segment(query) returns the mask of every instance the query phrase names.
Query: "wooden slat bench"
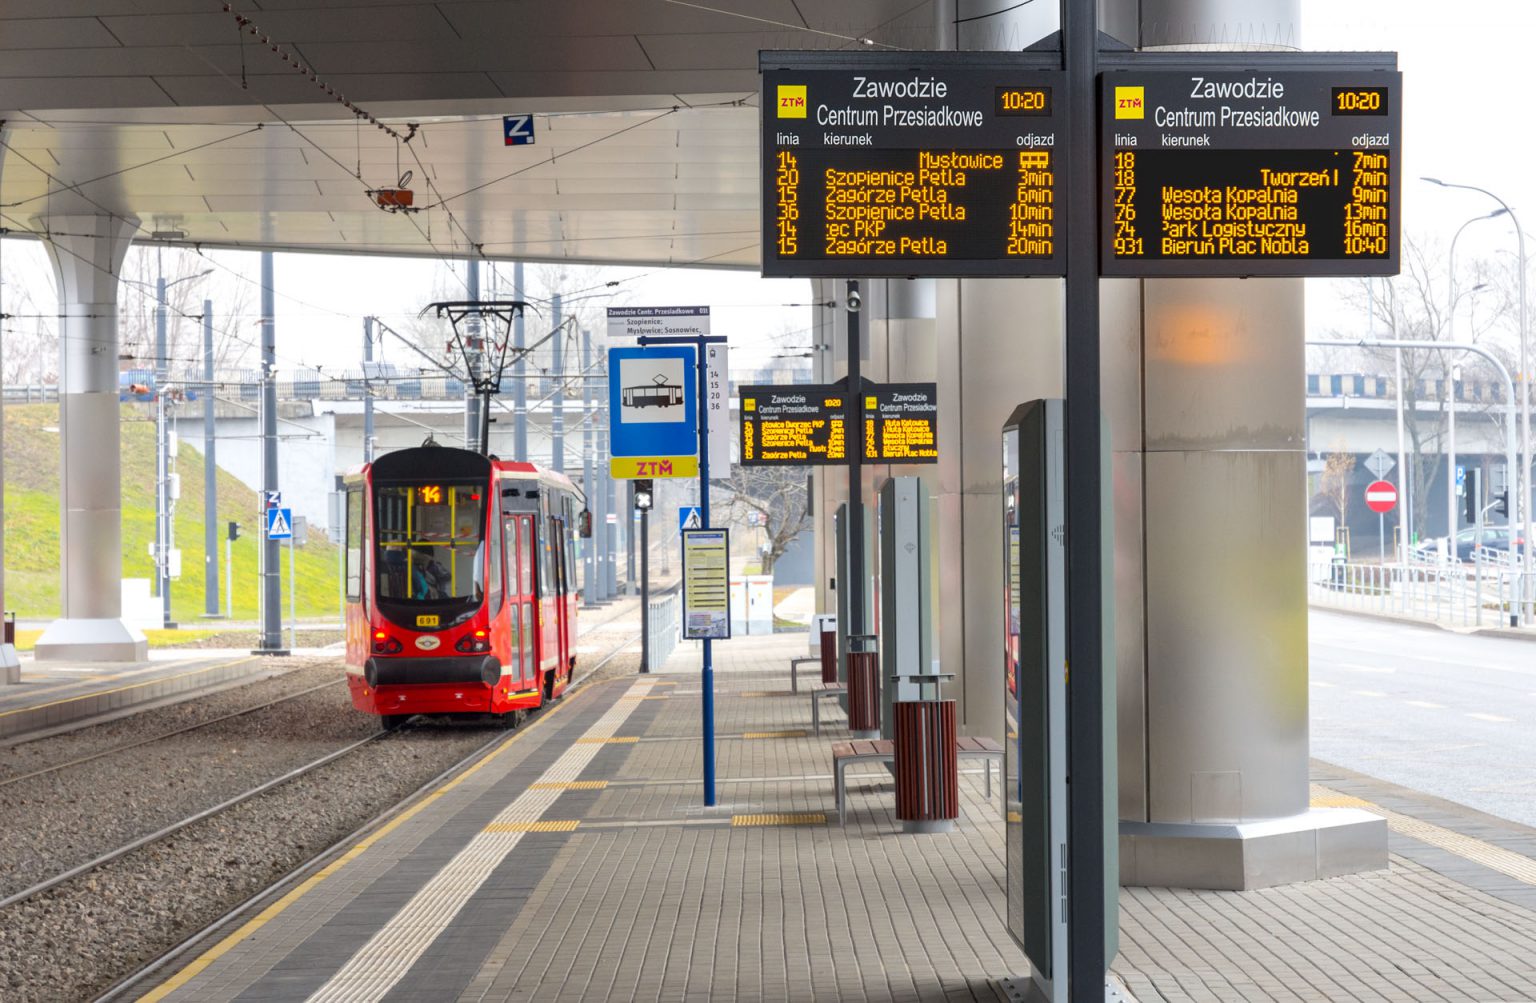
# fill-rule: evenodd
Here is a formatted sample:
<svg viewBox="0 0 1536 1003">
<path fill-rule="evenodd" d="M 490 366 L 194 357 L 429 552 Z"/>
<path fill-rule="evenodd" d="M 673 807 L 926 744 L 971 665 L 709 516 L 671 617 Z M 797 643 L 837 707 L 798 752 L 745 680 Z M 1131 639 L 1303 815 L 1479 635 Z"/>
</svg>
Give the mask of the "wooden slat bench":
<svg viewBox="0 0 1536 1003">
<path fill-rule="evenodd" d="M 846 686 L 839 684 L 823 684 L 809 691 L 810 695 L 813 725 L 813 734 L 819 737 L 820 729 L 820 712 L 821 700 L 826 697 L 838 697 L 847 693 Z"/>
<path fill-rule="evenodd" d="M 849 766 L 862 762 L 883 762 L 895 765 L 895 745 L 890 740 L 857 740 L 849 742 L 837 742 L 832 745 L 834 760 L 834 796 L 840 824 L 845 821 L 846 771 Z M 957 758 L 983 759 L 985 767 L 985 791 L 989 802 L 992 795 L 992 764 L 995 759 L 1000 769 L 1004 751 L 999 743 L 989 738 L 962 737 L 957 739 Z"/>
</svg>

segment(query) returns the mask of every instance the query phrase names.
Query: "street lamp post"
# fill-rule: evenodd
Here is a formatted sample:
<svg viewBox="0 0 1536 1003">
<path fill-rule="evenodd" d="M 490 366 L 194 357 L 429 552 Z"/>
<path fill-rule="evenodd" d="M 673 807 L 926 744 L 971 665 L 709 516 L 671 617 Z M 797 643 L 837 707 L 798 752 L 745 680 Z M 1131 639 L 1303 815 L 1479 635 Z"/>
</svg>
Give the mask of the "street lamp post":
<svg viewBox="0 0 1536 1003">
<path fill-rule="evenodd" d="M 1447 497 L 1448 507 L 1447 540 L 1448 557 L 1454 560 L 1456 555 L 1457 517 L 1457 493 L 1455 432 L 1457 397 L 1457 385 L 1460 379 L 1460 366 L 1447 366 L 1448 383 L 1447 396 L 1449 402 L 1447 456 Z M 1479 221 L 1496 218 L 1507 212 L 1501 208 L 1465 221 L 1457 230 L 1451 242 L 1448 257 L 1447 340 L 1454 342 L 1455 311 L 1458 300 L 1455 288 L 1455 274 L 1454 265 L 1456 245 L 1463 231 L 1469 226 Z M 1474 292 L 1484 284 L 1480 284 L 1469 291 Z"/>
<path fill-rule="evenodd" d="M 1521 428 L 1521 471 L 1512 473 L 1509 488 L 1516 491 L 1523 530 L 1521 537 L 1522 569 L 1520 596 L 1521 621 L 1529 619 L 1528 594 L 1532 571 L 1532 533 L 1530 471 L 1531 460 L 1528 346 L 1526 324 L 1526 262 L 1524 236 L 1516 215 L 1502 199 L 1486 189 L 1476 186 L 1451 183 L 1435 178 L 1423 177 L 1424 181 L 1443 187 L 1475 191 L 1493 199 L 1511 219 L 1517 236 L 1519 281 L 1518 335 L 1519 349 L 1519 380 Z"/>
</svg>

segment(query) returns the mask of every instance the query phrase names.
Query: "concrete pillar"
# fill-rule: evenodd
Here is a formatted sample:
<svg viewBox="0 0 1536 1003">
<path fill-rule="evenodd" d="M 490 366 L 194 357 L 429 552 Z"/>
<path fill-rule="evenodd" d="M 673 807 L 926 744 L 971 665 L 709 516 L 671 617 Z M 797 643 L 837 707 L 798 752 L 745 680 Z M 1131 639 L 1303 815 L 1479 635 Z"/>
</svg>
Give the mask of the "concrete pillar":
<svg viewBox="0 0 1536 1003">
<path fill-rule="evenodd" d="M 1185 279 L 1104 282 L 1105 398 L 1111 436 L 1114 483 L 1122 883 L 1217 888 L 1250 888 L 1386 867 L 1386 828 L 1381 818 L 1350 809 L 1309 809 L 1307 608 L 1305 586 L 1304 319 L 1302 282 L 1294 279 Z M 1294 46 L 1298 21 L 1296 0 L 1248 0 L 1238 11 L 1212 0 L 1149 0 L 1142 5 L 1140 38 L 1146 48 Z"/>
<path fill-rule="evenodd" d="M 135 661 L 147 658 L 145 635 L 121 621 L 121 541 L 118 373 L 117 291 L 121 262 L 139 225 L 136 219 L 103 215 L 54 216 L 36 221 L 36 229 L 53 235 L 45 240 L 58 283 L 61 320 L 60 345 L 61 515 L 61 618 L 52 623 L 37 642 L 34 653 L 39 660 Z"/>
<path fill-rule="evenodd" d="M 7 643 L 0 636 L 0 684 L 20 683 L 19 660 L 13 644 Z M 4 516 L 3 493 L 4 484 L 3 467 L 3 420 L 0 420 L 0 558 L 4 553 Z M 4 610 L 4 562 L 0 559 L 0 610 Z M 0 339 L 0 374 L 3 374 L 3 339 Z M 4 314 L 4 303 L 0 301 L 0 315 Z M 4 286 L 0 283 L 0 296 L 3 296 Z M 3 135 L 3 127 L 0 127 L 0 135 Z"/>
</svg>

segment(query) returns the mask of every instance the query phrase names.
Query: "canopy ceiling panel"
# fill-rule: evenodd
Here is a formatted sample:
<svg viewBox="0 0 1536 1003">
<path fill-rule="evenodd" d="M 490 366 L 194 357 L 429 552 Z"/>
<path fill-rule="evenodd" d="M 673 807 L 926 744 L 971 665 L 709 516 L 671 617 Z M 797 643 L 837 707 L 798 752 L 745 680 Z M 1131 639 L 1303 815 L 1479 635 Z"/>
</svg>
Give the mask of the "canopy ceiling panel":
<svg viewBox="0 0 1536 1003">
<path fill-rule="evenodd" d="M 0 224 L 18 233 L 45 231 L 51 217 L 100 212 L 140 218 L 143 238 L 208 246 L 313 251 L 749 267 L 758 265 L 757 51 L 766 48 L 922 47 L 931 39 L 934 12 L 924 0 L 841 0 L 836 5 L 789 0 L 526 0 L 425 3 L 399 0 L 239 0 L 226 12 L 220 0 L 0 0 Z M 533 115 L 534 144 L 506 146 L 502 117 Z M 382 210 L 373 191 L 410 187 L 414 212 Z M 359 118 L 344 100 L 393 132 Z"/>
</svg>

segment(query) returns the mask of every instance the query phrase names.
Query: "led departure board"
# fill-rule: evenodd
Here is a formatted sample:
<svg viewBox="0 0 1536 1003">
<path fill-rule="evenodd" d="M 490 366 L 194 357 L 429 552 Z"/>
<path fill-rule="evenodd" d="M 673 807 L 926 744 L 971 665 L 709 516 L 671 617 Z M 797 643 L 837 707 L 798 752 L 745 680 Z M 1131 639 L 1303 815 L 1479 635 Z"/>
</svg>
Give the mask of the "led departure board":
<svg viewBox="0 0 1536 1003">
<path fill-rule="evenodd" d="M 1063 275 L 1063 230 L 1057 216 L 1060 72 L 1050 67 L 1060 58 L 1045 54 L 924 53 L 919 61 L 911 53 L 765 52 L 762 56 L 762 271 L 765 276 Z"/>
<path fill-rule="evenodd" d="M 809 465 L 847 463 L 844 390 L 836 385 L 739 386 L 741 437 L 741 465 Z"/>
<path fill-rule="evenodd" d="M 843 385 L 740 386 L 741 465 L 753 466 L 842 464 L 849 461 L 846 431 L 846 402 Z M 874 463 L 933 463 L 938 457 L 937 398 L 935 383 L 883 384 L 865 380 L 857 405 L 862 416 L 862 459 Z"/>
<path fill-rule="evenodd" d="M 868 384 L 863 395 L 862 409 L 864 426 L 864 459 L 869 462 L 922 463 L 937 463 L 938 453 L 936 383 L 914 384 Z"/>
<path fill-rule="evenodd" d="M 1259 69 L 1235 70 L 1226 54 L 1226 68 L 1200 69 L 1205 63 L 1195 54 L 1179 54 L 1179 69 L 1111 70 L 1101 76 L 1101 274 L 1127 276 L 1384 275 L 1398 272 L 1401 76 L 1386 63 L 1381 70 L 1357 65 L 1335 70 L 1285 70 L 1278 60 L 1254 59 Z"/>
</svg>

